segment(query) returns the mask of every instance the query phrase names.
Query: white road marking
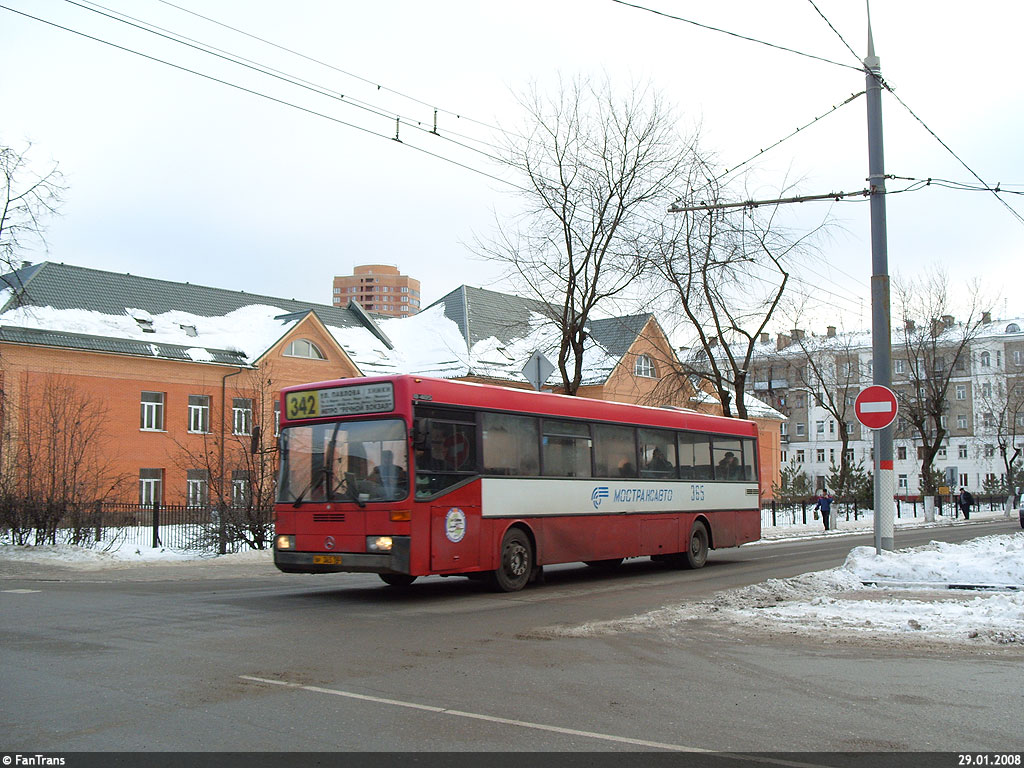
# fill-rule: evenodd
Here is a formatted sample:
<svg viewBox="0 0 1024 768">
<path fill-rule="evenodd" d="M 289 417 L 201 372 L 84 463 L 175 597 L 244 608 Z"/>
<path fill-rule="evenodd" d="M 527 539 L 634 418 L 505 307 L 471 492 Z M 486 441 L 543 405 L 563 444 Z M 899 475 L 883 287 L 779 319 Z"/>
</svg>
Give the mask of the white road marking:
<svg viewBox="0 0 1024 768">
<path fill-rule="evenodd" d="M 25 594 L 38 593 L 42 590 L 28 589 L 10 589 L 8 590 L 2 590 L 3 593 L 18 594 Z"/>
<path fill-rule="evenodd" d="M 607 741 L 634 746 L 680 752 L 712 754 L 753 762 L 798 768 L 827 768 L 818 764 L 781 760 L 763 756 L 728 753 L 688 746 L 619 736 L 481 714 L 345 691 L 240 674 L 239 679 L 252 682 L 335 696 L 433 713 L 568 735 Z"/>
</svg>

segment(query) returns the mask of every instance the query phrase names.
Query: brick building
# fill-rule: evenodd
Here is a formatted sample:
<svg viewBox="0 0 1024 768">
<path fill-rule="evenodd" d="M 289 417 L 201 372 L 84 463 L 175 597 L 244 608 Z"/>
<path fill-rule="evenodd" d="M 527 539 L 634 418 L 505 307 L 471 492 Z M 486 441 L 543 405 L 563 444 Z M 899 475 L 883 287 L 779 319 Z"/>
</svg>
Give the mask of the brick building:
<svg viewBox="0 0 1024 768">
<path fill-rule="evenodd" d="M 420 282 L 413 278 L 401 274 L 397 268 L 389 265 L 364 265 L 355 267 L 352 276 L 335 276 L 333 283 L 333 295 L 332 302 L 334 306 L 346 306 L 350 300 L 356 300 L 366 310 L 382 315 L 393 317 L 409 317 L 421 309 Z"/>
<path fill-rule="evenodd" d="M 412 318 L 373 317 L 354 299 L 342 308 L 46 262 L 0 277 L 0 405 L 0 487 L 46 480 L 73 487 L 89 498 L 141 503 L 267 505 L 274 486 L 278 392 L 287 385 L 357 376 L 408 373 L 523 387 L 530 386 L 521 370 L 536 350 L 556 360 L 557 335 L 539 302 L 463 285 Z M 644 314 L 592 321 L 589 328 L 581 396 L 653 405 L 673 405 L 715 411 L 693 384 L 662 388 L 675 356 L 655 317 Z M 761 473 L 767 487 L 778 472 L 778 422 L 769 414 L 762 420 Z M 544 388 L 558 391 L 558 374 L 549 377 Z"/>
</svg>

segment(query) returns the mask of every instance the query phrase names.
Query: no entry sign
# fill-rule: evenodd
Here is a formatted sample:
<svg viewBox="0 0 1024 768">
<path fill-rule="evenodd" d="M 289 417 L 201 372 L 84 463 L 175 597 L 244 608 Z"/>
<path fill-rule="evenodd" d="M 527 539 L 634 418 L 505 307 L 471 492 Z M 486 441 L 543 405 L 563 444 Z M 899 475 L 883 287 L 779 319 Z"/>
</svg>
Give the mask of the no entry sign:
<svg viewBox="0 0 1024 768">
<path fill-rule="evenodd" d="M 855 413 L 861 424 L 870 429 L 878 430 L 886 428 L 894 422 L 897 414 L 897 402 L 895 393 L 890 389 L 881 385 L 873 385 L 862 390 L 855 400 Z"/>
</svg>

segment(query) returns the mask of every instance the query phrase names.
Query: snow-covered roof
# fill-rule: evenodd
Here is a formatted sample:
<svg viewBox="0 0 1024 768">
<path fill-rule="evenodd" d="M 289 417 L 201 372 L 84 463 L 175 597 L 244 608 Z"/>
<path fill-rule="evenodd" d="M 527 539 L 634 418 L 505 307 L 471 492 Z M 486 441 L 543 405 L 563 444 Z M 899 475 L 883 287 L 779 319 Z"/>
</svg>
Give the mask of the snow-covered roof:
<svg viewBox="0 0 1024 768">
<path fill-rule="evenodd" d="M 364 375 L 409 373 L 447 378 L 478 377 L 524 383 L 523 367 L 536 350 L 555 362 L 560 336 L 543 302 L 462 286 L 411 318 L 372 317 L 354 303 L 344 308 L 114 273 L 46 262 L 0 277 L 0 341 L 232 365 L 251 365 L 312 312 Z M 648 322 L 650 314 L 594 320 L 585 343 L 582 385 L 603 384 Z"/>
</svg>

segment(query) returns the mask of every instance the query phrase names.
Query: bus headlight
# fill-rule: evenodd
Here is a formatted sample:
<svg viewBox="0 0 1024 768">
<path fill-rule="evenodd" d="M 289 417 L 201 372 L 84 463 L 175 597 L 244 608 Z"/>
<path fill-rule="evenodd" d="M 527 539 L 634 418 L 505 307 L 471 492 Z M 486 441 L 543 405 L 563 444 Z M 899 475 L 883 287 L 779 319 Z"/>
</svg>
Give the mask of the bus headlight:
<svg viewBox="0 0 1024 768">
<path fill-rule="evenodd" d="M 295 537 L 292 535 L 278 535 L 276 538 L 276 548 L 279 550 L 293 550 L 295 547 Z"/>
<path fill-rule="evenodd" d="M 370 552 L 389 552 L 392 550 L 393 540 L 391 536 L 367 536 L 366 550 Z"/>
</svg>

